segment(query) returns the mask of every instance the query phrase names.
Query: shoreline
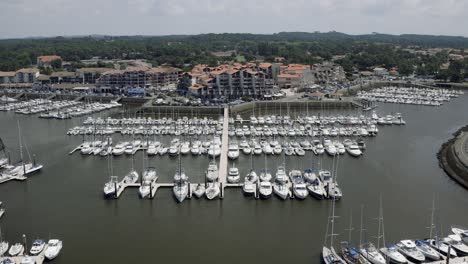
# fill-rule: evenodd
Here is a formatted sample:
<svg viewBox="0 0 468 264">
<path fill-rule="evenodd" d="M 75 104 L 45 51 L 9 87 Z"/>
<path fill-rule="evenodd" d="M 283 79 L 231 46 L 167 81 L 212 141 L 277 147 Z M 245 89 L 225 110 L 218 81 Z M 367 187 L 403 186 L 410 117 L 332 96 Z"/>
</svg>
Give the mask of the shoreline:
<svg viewBox="0 0 468 264">
<path fill-rule="evenodd" d="M 468 160 L 465 156 L 465 154 L 460 152 L 461 148 L 464 148 L 466 142 L 468 138 L 468 124 L 458 130 L 453 134 L 453 138 L 443 144 L 442 145 L 437 155 L 439 161 L 439 165 L 445 172 L 448 176 L 468 190 Z"/>
</svg>

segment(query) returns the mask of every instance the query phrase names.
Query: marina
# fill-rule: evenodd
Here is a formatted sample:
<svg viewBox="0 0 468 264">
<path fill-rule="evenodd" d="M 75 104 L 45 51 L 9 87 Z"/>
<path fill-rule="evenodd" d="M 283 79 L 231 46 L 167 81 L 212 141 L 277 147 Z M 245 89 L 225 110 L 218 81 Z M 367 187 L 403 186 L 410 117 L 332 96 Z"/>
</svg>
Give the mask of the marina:
<svg viewBox="0 0 468 264">
<path fill-rule="evenodd" d="M 223 118 L 213 117 L 213 126 L 220 132 L 204 135 L 168 135 L 118 134 L 100 135 L 88 134 L 73 136 L 65 135 L 70 128 L 83 123 L 87 117 L 65 120 L 41 120 L 29 115 L 19 115 L 12 112 L 0 113 L 0 119 L 6 122 L 19 119 L 24 137 L 44 168 L 24 183 L 10 181 L 0 185 L 1 198 L 8 206 L 8 217 L 1 218 L 2 226 L 9 226 L 6 238 L 10 241 L 22 234 L 31 217 L 39 217 L 29 231 L 46 230 L 34 236 L 47 237 L 47 230 L 52 230 L 67 243 L 66 253 L 60 255 L 53 263 L 84 263 L 88 258 L 102 259 L 98 253 L 93 253 L 93 248 L 102 246 L 102 252 L 106 252 L 105 262 L 131 262 L 133 258 L 114 249 L 123 247 L 144 253 L 138 259 L 151 260 L 154 256 L 148 253 L 157 247 L 160 260 L 182 262 L 191 261 L 195 257 L 208 261 L 204 255 L 213 252 L 200 242 L 206 239 L 220 241 L 219 237 L 230 236 L 233 240 L 223 242 L 214 248 L 228 258 L 227 263 L 242 262 L 246 255 L 234 252 L 253 252 L 270 262 L 318 263 L 325 231 L 325 223 L 332 199 L 317 202 L 319 195 L 310 193 L 320 189 L 319 185 L 308 185 L 305 176 L 313 180 L 312 171 L 319 177 L 320 170 L 328 170 L 337 175 L 343 197 L 336 201 L 336 214 L 347 220 L 349 209 L 363 203 L 373 210 L 379 205 L 371 198 L 383 193 L 387 205 L 385 233 L 387 241 L 399 241 L 405 238 L 425 238 L 427 215 L 423 209 L 428 206 L 427 198 L 442 192 L 436 199 L 440 212 L 438 216 L 444 232 L 452 225 L 466 225 L 468 217 L 464 211 L 456 210 L 466 202 L 465 191 L 449 179 L 437 165 L 435 154 L 442 143 L 466 121 L 463 114 L 452 109 L 466 109 L 461 98 L 447 104 L 422 111 L 416 105 L 400 105 L 397 110 L 390 104 L 380 105 L 375 111 L 379 118 L 400 113 L 406 125 L 375 125 L 379 130 L 377 136 L 279 136 L 229 136 L 229 128 L 261 127 L 250 123 L 250 116 L 267 118 L 280 113 L 248 114 L 242 115 L 242 123 L 235 120 L 238 116 Z M 343 155 L 316 154 L 311 150 L 304 150 L 304 155 L 285 155 L 288 146 L 280 154 L 271 155 L 268 147 L 263 148 L 262 141 L 295 142 L 299 144 L 306 138 L 310 145 L 317 138 L 323 146 L 325 138 L 343 143 L 346 138 L 357 142 L 362 138 L 366 145 L 365 153 L 358 160 L 348 153 Z M 121 142 L 136 143 L 159 142 L 167 148 L 166 153 L 160 156 L 155 144 L 133 149 L 126 154 L 124 145 L 122 155 L 112 155 L 112 173 L 108 172 L 107 155 L 82 154 L 79 148 L 73 156 L 65 154 L 86 142 L 106 142 L 113 148 Z M 307 126 L 306 116 L 326 117 L 353 116 L 372 116 L 372 112 L 360 113 L 355 110 L 318 110 L 289 114 L 294 126 Z M 139 196 L 141 173 L 150 167 L 155 167 L 158 177 L 144 201 Z M 174 173 L 179 167 L 183 168 L 187 176 L 187 195 L 181 203 L 176 205 L 178 193 L 185 193 L 184 189 L 175 189 Z M 215 159 L 219 172 L 225 167 L 225 179 L 213 184 L 206 182 L 206 172 L 215 155 L 220 155 Z M 103 198 L 103 186 L 116 174 L 118 184 L 118 200 Z M 18 132 L 0 126 L 0 132 L 6 146 L 14 149 L 18 144 Z M 287 237 L 293 234 L 295 238 L 288 244 L 296 250 L 272 257 L 269 250 L 285 250 L 274 237 Z M 261 155 L 244 154 L 241 144 L 245 139 L 251 149 L 255 149 L 255 143 L 250 146 L 252 140 L 261 145 Z M 207 154 L 200 154 L 192 147 L 196 141 L 217 143 L 219 147 L 206 148 Z M 132 169 L 139 173 L 139 181 L 127 184 L 122 182 Z M 337 124 L 310 124 L 312 131 L 335 126 L 359 126 Z M 206 194 L 206 188 L 219 186 L 218 197 L 211 199 Z M 109 241 L 106 237 L 117 228 L 123 240 Z M 258 187 L 245 180 L 252 170 L 256 173 Z M 173 139 L 178 139 L 179 145 L 174 151 L 180 155 L 168 155 Z M 186 248 L 186 254 L 174 256 L 174 244 Z M 308 193 L 305 200 L 300 199 L 303 186 L 302 179 L 293 175 L 302 175 Z M 336 222 L 336 230 L 346 230 L 346 221 L 340 220 Z M 84 221 L 91 231 L 76 230 L 69 227 L 82 225 Z M 365 224 L 368 230 L 376 230 L 376 221 L 370 220 Z M 125 243 L 136 238 L 147 242 L 136 245 Z M 95 120 L 108 120 L 101 114 L 91 116 Z M 286 225 L 285 218 L 294 218 L 294 225 Z M 19 160 L 17 150 L 10 154 L 13 160 Z M 85 212 L 73 208 L 83 208 L 84 203 L 91 206 Z M 208 232 L 221 221 L 221 227 L 215 232 Z M 36 206 L 26 209 L 26 202 L 33 201 Z M 24 219 L 19 221 L 10 215 L 22 215 Z M 90 252 L 90 256 L 82 256 L 81 249 Z M 463 262 L 462 258 L 452 259 L 450 263 Z M 238 173 L 229 174 L 231 168 L 237 168 Z M 56 203 L 57 197 L 64 197 L 64 202 Z M 270 235 L 263 229 L 257 226 L 268 227 Z M 225 120 L 228 133 L 223 133 Z M 270 180 L 263 184 L 259 177 Z M 132 223 L 133 229 L 128 231 L 128 223 Z M 131 127 L 147 125 L 132 123 Z M 374 219 L 372 213 L 364 219 Z M 358 245 L 355 238 L 349 244 Z M 238 155 L 234 147 L 236 143 L 239 148 Z M 298 188 L 295 194 L 293 189 L 295 183 Z M 223 152 L 226 162 L 222 166 Z M 339 238 L 343 240 L 346 235 L 341 234 Z M 39 136 L 42 142 L 34 141 Z M 244 245 L 245 240 L 253 243 Z M 64 215 L 53 212 L 63 211 Z M 175 237 L 185 238 L 175 241 Z M 101 125 L 87 124 L 92 127 Z M 428 137 L 426 131 L 432 131 Z"/>
</svg>

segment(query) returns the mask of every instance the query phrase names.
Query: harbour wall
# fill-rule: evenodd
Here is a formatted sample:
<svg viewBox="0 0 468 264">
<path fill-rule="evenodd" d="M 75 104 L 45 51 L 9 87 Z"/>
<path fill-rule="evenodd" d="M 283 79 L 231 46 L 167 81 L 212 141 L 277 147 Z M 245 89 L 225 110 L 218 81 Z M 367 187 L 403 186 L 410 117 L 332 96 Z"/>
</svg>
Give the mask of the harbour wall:
<svg viewBox="0 0 468 264">
<path fill-rule="evenodd" d="M 451 139 L 447 142 L 442 145 L 440 150 L 437 155 L 439 160 L 439 165 L 447 174 L 449 176 L 464 187 L 468 189 L 468 155 L 467 151 L 468 141 L 468 125 L 459 130 L 454 134 L 454 138 Z"/>
</svg>

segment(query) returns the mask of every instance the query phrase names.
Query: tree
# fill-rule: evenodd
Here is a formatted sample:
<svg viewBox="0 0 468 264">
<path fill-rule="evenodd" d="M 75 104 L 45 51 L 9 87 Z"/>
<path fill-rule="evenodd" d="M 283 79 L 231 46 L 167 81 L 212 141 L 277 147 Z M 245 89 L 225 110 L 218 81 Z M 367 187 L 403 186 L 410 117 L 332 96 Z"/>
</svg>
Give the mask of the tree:
<svg viewBox="0 0 468 264">
<path fill-rule="evenodd" d="M 56 60 L 52 60 L 51 63 L 51 67 L 54 69 L 61 69 L 62 67 L 62 60 L 60 59 L 54 59 Z"/>
<path fill-rule="evenodd" d="M 399 66 L 398 65 L 400 75 L 405 76 L 407 76 L 413 74 L 414 70 L 412 65 L 406 61 L 404 61 L 400 63 Z"/>
<path fill-rule="evenodd" d="M 187 75 L 183 75 L 179 82 L 177 86 L 177 91 L 182 94 L 188 93 L 187 92 L 188 90 L 191 85 L 191 80 L 190 76 L 186 74 Z"/>
</svg>

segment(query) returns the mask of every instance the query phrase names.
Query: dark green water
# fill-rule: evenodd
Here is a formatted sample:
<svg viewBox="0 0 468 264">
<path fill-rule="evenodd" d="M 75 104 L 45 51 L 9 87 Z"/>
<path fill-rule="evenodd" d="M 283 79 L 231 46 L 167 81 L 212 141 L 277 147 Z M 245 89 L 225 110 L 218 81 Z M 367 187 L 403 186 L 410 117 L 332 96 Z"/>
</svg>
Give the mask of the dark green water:
<svg viewBox="0 0 468 264">
<path fill-rule="evenodd" d="M 159 189 L 155 200 L 139 200 L 136 189 L 127 189 L 119 200 L 104 200 L 102 196 L 103 183 L 108 179 L 107 162 L 104 158 L 67 154 L 82 141 L 81 137 L 66 136 L 67 129 L 80 123 L 78 119 L 64 121 L 39 119 L 35 117 L 1 112 L 0 117 L 0 135 L 8 147 L 16 151 L 18 145 L 16 120 L 20 120 L 27 146 L 45 166 L 43 171 L 22 182 L 10 182 L 0 185 L 0 200 L 4 202 L 6 213 L 0 222 L 5 238 L 11 242 L 20 241 L 23 233 L 30 239 L 56 237 L 64 240 L 64 248 L 54 263 L 231 263 L 320 263 L 319 254 L 324 240 L 329 203 L 311 198 L 304 201 L 291 200 L 281 201 L 274 197 L 268 200 L 256 200 L 244 197 L 239 189 L 227 189 L 225 200 L 209 201 L 192 199 L 176 205 L 170 189 Z M 355 159 L 347 155 L 340 159 L 339 178 L 345 197 L 337 203 L 337 215 L 341 216 L 337 221 L 336 230 L 341 234 L 338 240 L 347 238 L 346 226 L 352 208 L 356 230 L 359 226 L 359 212 L 361 203 L 365 205 L 365 217 L 366 237 L 372 240 L 377 231 L 378 196 L 382 195 L 385 220 L 385 237 L 388 242 L 408 238 L 422 238 L 427 236 L 432 198 L 436 198 L 438 226 L 446 233 L 451 224 L 468 225 L 468 192 L 447 177 L 438 166 L 436 154 L 440 146 L 460 127 L 468 123 L 467 95 L 438 108 L 414 106 L 380 105 L 378 113 L 401 112 L 407 122 L 405 127 L 391 126 L 380 129 L 379 137 L 368 139 L 366 153 L 361 159 Z M 208 162 L 208 158 L 187 156 L 182 159 L 183 165 L 188 172 L 192 182 L 201 181 Z M 177 159 L 154 157 L 148 162 L 157 168 L 162 182 L 170 182 L 177 164 Z M 303 169 L 318 161 L 316 157 L 306 156 L 302 158 L 287 158 L 287 167 Z M 122 177 L 131 168 L 131 158 L 120 157 L 113 160 L 114 173 Z M 242 155 L 236 163 L 244 176 L 250 166 L 250 158 Z M 282 157 L 268 158 L 269 169 L 275 170 L 277 164 L 283 161 Z M 259 169 L 264 166 L 264 157 L 257 157 L 254 165 Z M 135 156 L 135 167 L 141 171 L 141 152 Z M 324 167 L 330 166 L 332 159 L 323 157 Z M 359 233 L 355 230 L 352 241 L 358 243 Z"/>
</svg>

